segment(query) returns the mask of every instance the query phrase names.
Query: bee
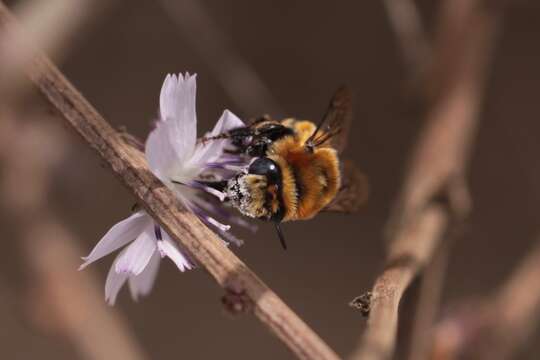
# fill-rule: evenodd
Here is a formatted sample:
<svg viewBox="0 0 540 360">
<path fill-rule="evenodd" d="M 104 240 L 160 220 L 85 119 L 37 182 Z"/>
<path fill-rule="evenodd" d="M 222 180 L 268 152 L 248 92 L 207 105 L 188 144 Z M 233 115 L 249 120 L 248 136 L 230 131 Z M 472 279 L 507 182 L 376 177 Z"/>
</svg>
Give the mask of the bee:
<svg viewBox="0 0 540 360">
<path fill-rule="evenodd" d="M 288 118 L 278 121 L 266 116 L 259 118 L 247 126 L 233 129 L 223 134 L 202 140 L 229 138 L 238 152 L 253 158 L 249 166 L 221 184 L 221 188 L 227 195 L 228 201 L 243 214 L 249 217 L 274 222 L 283 249 L 287 248 L 284 236 L 280 225 L 284 222 L 310 219 L 322 211 L 352 212 L 357 210 L 366 199 L 367 191 L 367 180 L 349 161 L 340 161 L 340 155 L 346 145 L 347 133 L 352 118 L 351 93 L 346 87 L 340 87 L 332 98 L 325 114 L 317 124 L 311 121 Z"/>
</svg>

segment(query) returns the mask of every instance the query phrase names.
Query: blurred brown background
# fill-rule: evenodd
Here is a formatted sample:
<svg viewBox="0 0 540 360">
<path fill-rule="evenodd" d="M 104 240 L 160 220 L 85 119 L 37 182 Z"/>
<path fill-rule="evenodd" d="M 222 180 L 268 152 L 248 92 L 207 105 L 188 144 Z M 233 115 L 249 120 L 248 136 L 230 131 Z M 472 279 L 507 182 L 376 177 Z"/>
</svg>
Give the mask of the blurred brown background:
<svg viewBox="0 0 540 360">
<path fill-rule="evenodd" d="M 407 109 L 407 71 L 384 9 L 378 1 L 350 2 L 275 1 L 255 2 L 245 0 L 232 2 L 202 1 L 202 6 L 235 52 L 254 68 L 284 112 L 274 114 L 319 119 L 334 88 L 346 82 L 355 92 L 355 120 L 347 153 L 369 176 L 372 190 L 369 203 L 359 216 L 322 215 L 311 221 L 285 225 L 290 250 L 282 252 L 272 227 L 262 223 L 257 234 L 242 233 L 247 243 L 235 252 L 342 356 L 350 352 L 358 340 L 366 320 L 346 305 L 350 299 L 370 288 L 382 264 L 384 246 L 381 234 L 402 179 L 407 157 L 422 122 Z M 540 83 L 540 3 L 533 1 L 515 1 L 507 8 L 488 79 L 480 129 L 474 149 L 469 175 L 474 207 L 467 231 L 453 247 L 444 294 L 444 304 L 469 296 L 484 295 L 495 289 L 527 252 L 540 228 L 540 167 L 537 160 L 540 153 L 540 110 L 538 98 Z M 59 65 L 69 79 L 110 122 L 144 138 L 157 111 L 159 90 L 166 73 L 190 71 L 198 74 L 197 107 L 200 131 L 208 129 L 226 107 L 245 118 L 272 111 L 231 98 L 213 70 L 223 61 L 219 57 L 209 59 L 199 51 L 197 43 L 209 41 L 204 31 L 185 31 L 170 8 L 161 6 L 165 1 L 117 1 L 76 35 Z M 162 268 L 152 294 L 135 304 L 124 289 L 116 306 L 150 359 L 205 359 L 218 358 L 282 359 L 294 357 L 251 316 L 232 319 L 224 314 L 219 299 L 223 293 L 202 270 L 179 274 L 168 261 Z M 86 254 L 112 224 L 128 215 L 134 199 L 91 150 L 68 130 L 69 154 L 54 173 L 54 185 L 46 200 L 82 242 L 80 255 Z M 32 284 L 12 222 L 0 221 L 3 248 L 0 258 L 2 308 L 0 338 L 0 356 L 7 359 L 70 359 L 82 356 L 61 337 L 36 327 L 28 320 L 27 287 Z M 421 1 L 421 10 L 431 33 L 437 2 Z M 520 352 L 520 359 L 540 358 L 540 343 L 535 341 Z M 102 286 L 113 257 L 92 266 L 99 271 Z M 24 106 L 40 102 L 39 97 L 30 95 Z"/>
</svg>

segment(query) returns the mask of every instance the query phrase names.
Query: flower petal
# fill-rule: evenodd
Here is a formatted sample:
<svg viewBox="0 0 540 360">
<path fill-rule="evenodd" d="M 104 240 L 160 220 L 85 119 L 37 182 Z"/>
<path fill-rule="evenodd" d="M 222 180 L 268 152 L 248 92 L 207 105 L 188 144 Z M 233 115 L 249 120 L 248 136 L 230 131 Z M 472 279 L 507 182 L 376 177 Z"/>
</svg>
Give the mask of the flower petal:
<svg viewBox="0 0 540 360">
<path fill-rule="evenodd" d="M 180 159 L 184 159 L 192 154 L 195 146 L 197 134 L 196 131 L 197 122 L 196 115 L 196 75 L 190 76 L 187 72 L 184 78 L 180 73 L 177 78 L 175 75 L 168 75 L 163 84 L 160 96 L 160 108 L 161 120 L 168 123 L 169 127 L 169 140 L 175 151 Z"/>
<path fill-rule="evenodd" d="M 191 160 L 191 164 L 196 164 L 200 167 L 207 163 L 215 161 L 222 155 L 224 147 L 230 142 L 226 139 L 221 140 L 214 140 L 207 142 L 204 144 L 199 143 Z M 243 122 L 234 114 L 228 110 L 225 110 L 211 132 L 205 136 L 209 137 L 216 136 L 235 128 L 245 126 Z"/>
<path fill-rule="evenodd" d="M 218 221 L 212 217 L 211 216 L 207 216 L 206 219 L 207 222 L 213 226 L 218 229 L 222 232 L 226 232 L 226 231 L 230 230 L 231 226 L 229 225 L 223 224 Z"/>
<path fill-rule="evenodd" d="M 132 275 L 139 275 L 147 266 L 153 254 L 156 250 L 156 241 L 152 224 L 149 224 L 134 242 L 129 245 L 126 249 L 119 257 L 115 263 L 116 272 L 121 273 L 128 273 Z"/>
<path fill-rule="evenodd" d="M 179 80 L 183 82 L 183 78 L 182 74 L 179 74 L 179 78 L 174 74 L 167 74 L 162 86 L 160 93 L 160 109 L 160 116 L 163 121 L 165 121 L 169 118 L 173 117 L 175 113 L 175 94 L 177 85 Z"/>
<path fill-rule="evenodd" d="M 226 244 L 232 243 L 238 247 L 242 246 L 244 243 L 244 241 L 233 234 L 232 233 L 223 231 L 217 230 L 219 235 L 221 236 L 225 243 Z"/>
<path fill-rule="evenodd" d="M 168 124 L 160 121 L 158 121 L 154 130 L 148 136 L 145 147 L 145 151 L 146 159 L 152 172 L 163 181 L 166 179 L 168 171 L 173 163 L 182 161 L 177 156 L 177 154 L 169 140 L 169 128 Z"/>
<path fill-rule="evenodd" d="M 158 251 L 154 251 L 154 252 L 148 264 L 144 270 L 140 274 L 136 276 L 130 276 L 128 282 L 131 295 L 134 300 L 138 300 L 138 296 L 144 296 L 150 293 L 155 281 L 158 272 L 161 259 Z"/>
<path fill-rule="evenodd" d="M 249 230 L 254 233 L 256 232 L 258 228 L 256 224 L 251 223 L 247 221 L 242 217 L 231 213 L 224 208 L 222 204 L 218 204 L 202 198 L 194 198 L 188 204 L 190 208 L 196 215 L 204 220 L 204 217 L 208 214 L 215 215 L 223 219 L 227 222 L 229 222 L 245 228 Z"/>
<path fill-rule="evenodd" d="M 108 273 L 105 285 L 105 298 L 106 302 L 110 305 L 114 305 L 118 294 L 121 288 L 127 279 L 129 274 L 123 273 L 117 273 L 115 268 L 118 261 L 122 255 L 126 250 L 124 250 L 115 260 L 110 269 Z"/>
<path fill-rule="evenodd" d="M 166 232 L 163 232 L 163 240 L 158 241 L 158 249 L 162 257 L 167 256 L 175 263 L 179 270 L 183 272 L 187 269 L 192 269 L 193 266 L 185 255 L 181 253 L 177 246 Z"/>
<path fill-rule="evenodd" d="M 215 136 L 235 128 L 241 127 L 245 126 L 244 122 L 233 113 L 226 108 L 210 134 L 210 136 Z"/>
<path fill-rule="evenodd" d="M 150 221 L 150 217 L 143 211 L 139 211 L 114 225 L 102 238 L 93 249 L 88 256 L 83 257 L 84 263 L 79 268 L 80 271 L 91 263 L 111 253 L 136 238 Z"/>
</svg>

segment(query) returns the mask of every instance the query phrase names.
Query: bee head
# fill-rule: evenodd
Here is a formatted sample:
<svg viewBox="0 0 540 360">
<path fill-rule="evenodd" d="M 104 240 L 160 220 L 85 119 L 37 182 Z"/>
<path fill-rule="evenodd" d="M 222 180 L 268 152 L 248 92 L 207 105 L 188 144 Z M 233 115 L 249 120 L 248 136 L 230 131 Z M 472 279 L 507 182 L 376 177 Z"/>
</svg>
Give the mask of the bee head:
<svg viewBox="0 0 540 360">
<path fill-rule="evenodd" d="M 272 160 L 266 157 L 261 157 L 252 162 L 248 169 L 240 173 L 228 181 L 226 192 L 233 206 L 239 209 L 244 215 L 265 220 L 281 221 L 284 213 L 281 196 L 281 171 L 278 165 Z"/>
</svg>

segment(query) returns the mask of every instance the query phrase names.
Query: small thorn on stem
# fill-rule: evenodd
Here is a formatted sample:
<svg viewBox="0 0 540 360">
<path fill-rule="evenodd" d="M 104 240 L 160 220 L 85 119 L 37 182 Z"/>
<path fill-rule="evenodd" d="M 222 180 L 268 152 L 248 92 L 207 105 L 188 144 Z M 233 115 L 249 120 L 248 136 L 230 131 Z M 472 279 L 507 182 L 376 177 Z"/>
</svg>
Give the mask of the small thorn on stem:
<svg viewBox="0 0 540 360">
<path fill-rule="evenodd" d="M 369 315 L 371 308 L 372 292 L 367 292 L 354 298 L 349 304 L 349 306 L 360 311 L 362 315 L 366 317 L 369 316 Z"/>
</svg>

